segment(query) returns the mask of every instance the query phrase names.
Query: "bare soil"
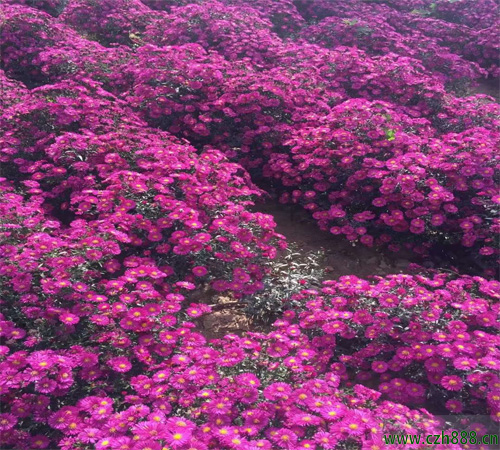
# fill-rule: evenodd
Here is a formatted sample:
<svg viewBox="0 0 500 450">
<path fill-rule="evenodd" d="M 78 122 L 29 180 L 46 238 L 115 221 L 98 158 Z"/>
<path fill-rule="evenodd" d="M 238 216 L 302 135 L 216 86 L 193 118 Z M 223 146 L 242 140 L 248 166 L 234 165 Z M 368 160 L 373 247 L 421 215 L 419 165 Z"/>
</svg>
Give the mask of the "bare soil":
<svg viewBox="0 0 500 450">
<path fill-rule="evenodd" d="M 472 89 L 473 94 L 485 94 L 490 96 L 494 98 L 498 101 L 500 101 L 500 79 L 488 79 L 486 80 L 481 80 L 478 86 Z"/>
<path fill-rule="evenodd" d="M 377 275 L 383 276 L 388 274 L 405 272 L 411 262 L 416 262 L 415 255 L 408 251 L 403 251 L 395 253 L 365 246 L 361 244 L 354 245 L 344 238 L 319 230 L 317 226 L 310 218 L 306 212 L 295 207 L 281 204 L 270 201 L 256 206 L 255 210 L 264 213 L 272 215 L 277 225 L 276 230 L 287 238 L 288 242 L 297 246 L 305 254 L 322 250 L 325 254 L 323 265 L 329 279 L 334 279 L 344 275 L 355 275 L 361 278 Z"/>
</svg>

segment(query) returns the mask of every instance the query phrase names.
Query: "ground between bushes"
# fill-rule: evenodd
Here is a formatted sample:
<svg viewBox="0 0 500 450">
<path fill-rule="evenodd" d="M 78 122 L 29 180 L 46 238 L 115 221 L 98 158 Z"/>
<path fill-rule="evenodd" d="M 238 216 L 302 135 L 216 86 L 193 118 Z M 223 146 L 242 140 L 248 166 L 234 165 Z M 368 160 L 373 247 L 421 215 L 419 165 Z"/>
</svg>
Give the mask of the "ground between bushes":
<svg viewBox="0 0 500 450">
<path fill-rule="evenodd" d="M 325 273 L 325 278 L 334 279 L 344 275 L 353 275 L 363 278 L 375 275 L 383 276 L 394 273 L 407 273 L 410 262 L 418 262 L 415 255 L 408 251 L 403 251 L 395 253 L 361 245 L 354 245 L 347 240 L 340 236 L 336 236 L 318 229 L 316 224 L 310 219 L 305 211 L 288 205 L 283 205 L 276 201 L 268 201 L 256 204 L 253 210 L 272 215 L 277 224 L 276 231 L 286 236 L 288 243 L 298 249 L 302 259 L 306 260 L 308 256 L 320 252 L 324 254 L 319 261 Z M 252 320 L 244 310 L 244 305 L 226 294 L 222 295 L 207 290 L 198 294 L 195 300 L 205 302 L 213 305 L 213 311 L 197 320 L 197 326 L 207 339 L 215 339 L 220 338 L 229 333 L 241 334 L 247 331 L 266 331 L 267 327 Z M 279 254 L 278 259 L 284 256 Z"/>
</svg>

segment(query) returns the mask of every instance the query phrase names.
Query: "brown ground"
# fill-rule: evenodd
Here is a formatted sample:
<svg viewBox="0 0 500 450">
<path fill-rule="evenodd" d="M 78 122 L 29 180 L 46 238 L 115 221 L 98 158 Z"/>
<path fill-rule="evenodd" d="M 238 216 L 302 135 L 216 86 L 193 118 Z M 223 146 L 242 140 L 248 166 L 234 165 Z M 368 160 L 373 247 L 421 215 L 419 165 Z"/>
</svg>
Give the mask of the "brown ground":
<svg viewBox="0 0 500 450">
<path fill-rule="evenodd" d="M 474 94 L 484 94 L 494 97 L 498 102 L 500 99 L 500 80 L 496 79 L 490 79 L 486 80 L 480 80 L 479 85 L 472 90 Z"/>
<path fill-rule="evenodd" d="M 330 279 L 337 278 L 344 275 L 355 275 L 363 278 L 373 275 L 384 275 L 395 273 L 405 272 L 413 257 L 410 252 L 395 253 L 367 247 L 359 244 L 354 246 L 344 238 L 319 230 L 315 223 L 309 218 L 306 212 L 286 205 L 282 205 L 277 202 L 269 202 L 258 205 L 255 210 L 272 215 L 277 224 L 277 232 L 285 235 L 289 243 L 294 244 L 306 254 L 320 250 L 325 251 L 325 257 L 323 263 Z"/>
</svg>

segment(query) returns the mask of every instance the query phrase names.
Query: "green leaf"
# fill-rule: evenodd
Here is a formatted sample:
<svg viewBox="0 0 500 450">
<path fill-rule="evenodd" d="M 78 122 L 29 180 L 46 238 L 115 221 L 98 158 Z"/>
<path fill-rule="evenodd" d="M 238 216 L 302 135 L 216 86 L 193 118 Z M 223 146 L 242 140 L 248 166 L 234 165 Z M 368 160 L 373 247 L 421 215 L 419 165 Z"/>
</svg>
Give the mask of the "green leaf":
<svg viewBox="0 0 500 450">
<path fill-rule="evenodd" d="M 390 129 L 387 129 L 386 132 L 386 136 L 388 141 L 391 141 L 395 140 L 395 131 Z"/>
</svg>

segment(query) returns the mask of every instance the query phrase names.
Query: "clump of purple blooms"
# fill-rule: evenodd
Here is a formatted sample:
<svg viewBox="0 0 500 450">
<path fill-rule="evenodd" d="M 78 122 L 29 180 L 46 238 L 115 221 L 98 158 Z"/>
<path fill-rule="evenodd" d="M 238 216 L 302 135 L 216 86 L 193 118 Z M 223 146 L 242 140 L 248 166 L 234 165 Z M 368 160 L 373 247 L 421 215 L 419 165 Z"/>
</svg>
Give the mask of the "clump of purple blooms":
<svg viewBox="0 0 500 450">
<path fill-rule="evenodd" d="M 0 447 L 10 450 L 52 449 L 71 450 L 383 450 L 383 434 L 440 434 L 444 426 L 438 415 L 489 415 L 494 423 L 500 422 L 500 283 L 494 278 L 499 260 L 499 102 L 480 92 L 480 87 L 499 80 L 498 0 L 400 0 L 339 2 L 331 0 L 4 0 L 0 18 Z M 212 313 L 210 291 L 249 303 L 271 280 L 273 262 L 288 245 L 270 215 L 254 212 L 255 199 L 270 196 L 307 210 L 319 228 L 362 245 L 411 250 L 424 257 L 437 249 L 461 248 L 466 263 L 479 262 L 484 274 L 459 273 L 453 268 L 429 270 L 413 266 L 410 273 L 360 279 L 353 275 L 316 283 L 282 298 L 282 312 L 272 328 L 209 340 L 199 330 L 200 318 Z M 470 419 L 459 428 L 486 435 L 488 428 Z M 433 447 L 442 450 L 487 449 L 458 443 Z"/>
</svg>

